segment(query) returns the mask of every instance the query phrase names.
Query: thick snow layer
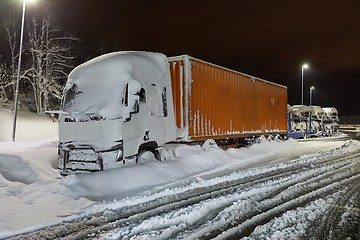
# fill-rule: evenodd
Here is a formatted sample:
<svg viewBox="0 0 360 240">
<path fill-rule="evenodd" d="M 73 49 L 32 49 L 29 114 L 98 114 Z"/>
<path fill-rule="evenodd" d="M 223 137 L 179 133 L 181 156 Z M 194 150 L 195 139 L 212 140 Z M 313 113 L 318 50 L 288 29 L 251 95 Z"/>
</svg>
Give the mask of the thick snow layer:
<svg viewBox="0 0 360 240">
<path fill-rule="evenodd" d="M 70 73 L 65 89 L 66 96 L 65 99 L 64 112 L 77 113 L 72 116 L 80 118 L 87 114 L 108 119 L 123 117 L 124 119 L 128 118 L 136 100 L 140 100 L 138 94 L 142 86 L 146 88 L 153 84 L 162 88 L 164 85 L 170 85 L 170 81 L 167 58 L 162 54 L 158 53 L 138 52 L 116 52 L 103 55 L 87 62 L 77 67 Z M 125 101 L 125 96 L 128 92 L 128 97 Z M 128 85 L 128 90 L 125 89 Z"/>
<path fill-rule="evenodd" d="M 134 205 L 145 201 L 143 197 L 155 192 L 166 195 L 176 192 L 177 187 L 184 186 L 191 187 L 191 183 L 202 182 L 202 180 L 217 176 L 211 181 L 222 181 L 222 175 L 237 170 L 273 164 L 301 155 L 318 151 L 324 151 L 338 148 L 347 151 L 359 149 L 359 145 L 352 142 L 336 141 L 323 141 L 301 142 L 290 140 L 282 142 L 262 140 L 261 143 L 255 144 L 247 148 L 222 150 L 211 141 L 206 142 L 203 146 L 169 145 L 160 152 L 166 160 L 161 162 L 152 159 L 151 155 L 144 156 L 139 165 L 129 164 L 117 169 L 101 172 L 68 176 L 63 179 L 56 168 L 57 162 L 57 134 L 51 134 L 56 124 L 50 119 L 27 113 L 21 113 L 19 121 L 19 126 L 23 124 L 28 128 L 19 127 L 18 136 L 19 141 L 14 143 L 10 141 L 5 128 L 1 128 L 0 157 L 0 201 L 1 205 L 0 212 L 0 238 L 10 236 L 16 232 L 24 232 L 62 220 L 66 216 L 76 213 L 85 214 L 89 211 L 101 208 L 110 209 L 111 204 L 118 206 L 128 204 Z M 9 126 L 12 120 L 12 115 L 1 109 L 1 125 Z"/>
</svg>

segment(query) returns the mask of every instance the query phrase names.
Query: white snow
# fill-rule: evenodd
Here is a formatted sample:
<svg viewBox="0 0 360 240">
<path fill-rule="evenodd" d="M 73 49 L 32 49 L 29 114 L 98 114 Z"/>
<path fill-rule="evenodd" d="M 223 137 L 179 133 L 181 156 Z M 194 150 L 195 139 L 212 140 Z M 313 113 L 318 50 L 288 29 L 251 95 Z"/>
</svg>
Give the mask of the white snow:
<svg viewBox="0 0 360 240">
<path fill-rule="evenodd" d="M 136 52 L 116 52 L 103 55 L 78 66 L 71 72 L 65 87 L 64 93 L 66 93 L 64 108 L 63 110 L 72 114 L 72 117 L 83 119 L 86 114 L 95 116 L 106 119 L 113 119 L 122 117 L 124 119 L 128 118 L 134 107 L 135 101 L 139 101 L 138 94 L 142 86 L 148 88 L 151 83 L 162 88 L 163 86 L 170 85 L 170 81 L 168 67 L 167 58 L 162 54 L 158 53 Z M 127 102 L 125 104 L 125 97 L 126 91 L 128 91 Z"/>
<path fill-rule="evenodd" d="M 34 141 L 52 138 L 57 137 L 58 133 L 58 127 L 55 122 L 49 121 L 49 117 L 45 115 L 36 115 L 26 112 L 19 111 L 18 114 L 16 132 L 16 141 Z M 11 141 L 12 139 L 13 118 L 13 114 L 11 111 L 0 108 L 0 141 Z M 24 144 L 24 148 L 27 144 Z M 36 129 L 33 128 L 36 127 Z"/>
<path fill-rule="evenodd" d="M 117 169 L 112 169 L 107 171 L 61 177 L 57 168 L 57 124 L 45 116 L 40 116 L 33 114 L 20 112 L 18 121 L 17 142 L 11 142 L 12 113 L 0 108 L 0 205 L 0 239 L 10 236 L 16 233 L 26 232 L 61 221 L 67 216 L 77 213 L 84 214 L 101 209 L 110 209 L 124 205 L 135 205 L 163 195 L 170 195 L 186 188 L 191 188 L 192 184 L 201 184 L 204 179 L 212 178 L 212 183 L 231 177 L 231 171 L 262 166 L 282 162 L 286 159 L 319 151 L 324 151 L 335 149 L 346 151 L 358 150 L 360 146 L 352 142 L 336 141 L 323 141 L 299 142 L 292 140 L 281 142 L 264 140 L 247 148 L 222 150 L 215 145 L 213 141 L 207 141 L 203 146 L 171 145 L 160 151 L 165 161 L 160 162 L 145 155 L 139 165 L 129 164 Z M 187 216 L 189 213 L 181 213 L 172 221 L 188 222 L 190 217 L 194 223 L 200 216 Z M 145 222 L 133 231 L 139 231 L 146 225 L 151 225 L 151 222 Z M 192 206 L 200 209 L 208 206 Z M 156 216 L 153 221 L 161 221 Z M 171 224 L 170 219 L 163 224 Z M 304 158 L 311 158 L 311 155 L 305 155 Z M 311 211 L 306 216 L 311 218 Z M 287 220 L 281 224 L 289 224 Z M 281 223 L 274 223 L 274 227 Z M 222 176 L 228 172 L 230 175 Z"/>
<path fill-rule="evenodd" d="M 327 197 L 329 198 L 316 200 L 305 207 L 300 207 L 294 210 L 291 210 L 287 212 L 280 217 L 274 219 L 268 223 L 264 225 L 257 227 L 253 233 L 248 237 L 243 240 L 260 239 L 267 239 L 271 240 L 284 239 L 301 239 L 302 235 L 306 232 L 307 226 L 306 222 L 316 219 L 317 216 L 321 215 L 329 209 L 332 203 L 332 197 Z M 339 195 L 340 193 L 339 191 L 333 195 Z M 271 237 L 266 237 L 271 234 Z M 286 229 L 286 231 L 283 230 Z"/>
</svg>

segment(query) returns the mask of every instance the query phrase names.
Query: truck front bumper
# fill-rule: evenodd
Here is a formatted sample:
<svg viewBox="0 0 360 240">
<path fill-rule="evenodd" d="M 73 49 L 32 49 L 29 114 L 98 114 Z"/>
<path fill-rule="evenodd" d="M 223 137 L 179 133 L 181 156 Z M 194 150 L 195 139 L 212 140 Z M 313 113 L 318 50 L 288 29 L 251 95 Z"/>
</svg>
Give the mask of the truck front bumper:
<svg viewBox="0 0 360 240">
<path fill-rule="evenodd" d="M 100 171 L 105 170 L 106 166 L 105 161 L 117 162 L 123 160 L 123 145 L 121 141 L 121 144 L 118 144 L 111 148 L 105 150 L 97 151 L 89 145 L 84 145 L 64 144 L 60 143 L 58 150 L 58 167 L 61 171 L 61 175 L 67 175 L 75 173 Z M 104 160 L 105 156 L 111 156 L 111 159 Z"/>
</svg>

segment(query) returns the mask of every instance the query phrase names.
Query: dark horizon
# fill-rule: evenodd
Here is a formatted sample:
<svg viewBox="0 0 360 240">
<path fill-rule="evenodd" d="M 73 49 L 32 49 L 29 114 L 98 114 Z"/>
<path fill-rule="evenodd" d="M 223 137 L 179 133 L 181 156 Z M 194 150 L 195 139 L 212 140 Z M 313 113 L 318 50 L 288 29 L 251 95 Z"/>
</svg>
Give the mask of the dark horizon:
<svg viewBox="0 0 360 240">
<path fill-rule="evenodd" d="M 243 1 L 236 0 L 214 1 L 186 0 L 179 2 L 164 0 L 109 0 L 100 2 L 95 0 L 80 1 L 72 0 L 56 0 L 52 1 L 36 0 L 43 4 L 42 8 L 48 8 L 63 29 L 79 37 L 88 50 L 88 57 L 95 57 L 100 46 L 109 51 L 134 50 L 161 52 L 168 56 L 172 56 L 185 54 L 275 83 L 288 86 L 288 103 L 292 105 L 301 104 L 301 67 L 305 62 L 311 67 L 304 72 L 304 104 L 309 105 L 309 88 L 314 85 L 312 104 L 324 107 L 337 107 L 340 116 L 360 115 L 359 99 L 360 55 L 360 32 L 357 27 L 360 22 L 360 2 L 347 0 L 340 2 L 332 0 L 321 3 L 307 0 L 297 4 L 291 1 Z M 28 16 L 33 14 L 38 6 L 29 6 Z M 11 1 L 13 5 L 18 3 Z"/>
</svg>

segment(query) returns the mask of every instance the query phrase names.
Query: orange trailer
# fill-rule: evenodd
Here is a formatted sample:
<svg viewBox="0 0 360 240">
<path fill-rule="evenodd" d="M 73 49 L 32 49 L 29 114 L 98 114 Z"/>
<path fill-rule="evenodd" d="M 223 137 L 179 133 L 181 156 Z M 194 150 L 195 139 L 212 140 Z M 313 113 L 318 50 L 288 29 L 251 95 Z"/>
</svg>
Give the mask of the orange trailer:
<svg viewBox="0 0 360 240">
<path fill-rule="evenodd" d="M 176 123 L 178 130 L 178 139 L 200 141 L 208 139 L 222 140 L 223 139 L 235 139 L 263 135 L 287 134 L 287 88 L 283 86 L 200 60 L 186 55 L 169 58 L 169 63 L 172 86 L 172 90 Z"/>
</svg>

